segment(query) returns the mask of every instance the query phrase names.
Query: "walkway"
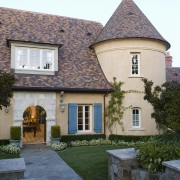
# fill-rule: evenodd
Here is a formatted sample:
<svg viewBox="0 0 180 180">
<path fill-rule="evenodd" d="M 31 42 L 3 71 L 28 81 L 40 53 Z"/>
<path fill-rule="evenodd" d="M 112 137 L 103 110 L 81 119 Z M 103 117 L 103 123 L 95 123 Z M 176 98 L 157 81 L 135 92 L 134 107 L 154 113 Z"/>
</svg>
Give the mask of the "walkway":
<svg viewBox="0 0 180 180">
<path fill-rule="evenodd" d="M 51 147 L 42 144 L 40 145 L 24 145 L 23 149 L 21 151 L 21 157 L 23 157 L 24 158 L 27 170 L 25 172 L 25 179 L 34 180 L 82 180 L 79 175 L 77 175 L 75 171 L 64 162 L 57 154 L 57 153 L 52 150 Z"/>
</svg>

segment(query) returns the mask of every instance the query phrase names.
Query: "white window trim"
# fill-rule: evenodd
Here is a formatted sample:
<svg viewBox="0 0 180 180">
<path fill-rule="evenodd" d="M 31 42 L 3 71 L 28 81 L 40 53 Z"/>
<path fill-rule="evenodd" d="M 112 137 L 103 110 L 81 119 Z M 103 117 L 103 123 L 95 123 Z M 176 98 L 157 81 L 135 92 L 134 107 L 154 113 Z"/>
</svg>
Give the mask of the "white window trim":
<svg viewBox="0 0 180 180">
<path fill-rule="evenodd" d="M 141 127 L 141 109 L 137 107 L 135 107 L 131 109 L 131 118 L 132 128 L 135 129 L 140 129 Z M 139 110 L 139 126 L 133 126 L 133 110 L 135 110 L 135 109 Z"/>
<path fill-rule="evenodd" d="M 78 108 L 78 106 L 81 106 L 83 107 L 83 128 L 84 130 L 78 130 L 78 109 L 77 109 L 77 129 L 77 133 L 87 133 L 92 132 L 92 109 L 93 105 L 84 104 L 82 105 L 81 104 L 77 105 L 77 108 Z M 89 123 L 90 129 L 89 130 L 85 130 L 85 110 L 85 106 L 89 106 L 90 108 L 90 125 Z"/>
<path fill-rule="evenodd" d="M 50 75 L 54 75 L 56 70 L 57 72 L 58 70 L 58 46 L 48 45 L 29 44 L 27 43 L 13 43 L 15 42 L 11 43 L 11 68 L 14 69 L 15 69 L 15 73 L 30 74 L 37 74 Z M 17 56 L 16 52 L 18 47 L 23 48 L 21 47 L 28 48 L 32 48 L 39 49 L 41 51 L 40 56 L 41 56 L 43 50 L 48 50 L 52 51 L 53 55 L 52 69 L 36 69 L 26 68 L 28 69 L 21 68 L 17 68 L 16 65 L 16 60 Z M 28 51 L 29 53 L 29 50 Z M 29 56 L 28 57 L 29 59 Z"/>
<path fill-rule="evenodd" d="M 140 69 L 141 65 L 141 57 L 140 53 L 137 53 L 133 52 L 135 53 L 130 53 L 130 76 L 128 77 L 139 77 L 137 78 L 142 77 L 141 74 L 141 67 Z M 138 74 L 132 74 L 132 59 L 133 55 L 138 55 Z"/>
</svg>

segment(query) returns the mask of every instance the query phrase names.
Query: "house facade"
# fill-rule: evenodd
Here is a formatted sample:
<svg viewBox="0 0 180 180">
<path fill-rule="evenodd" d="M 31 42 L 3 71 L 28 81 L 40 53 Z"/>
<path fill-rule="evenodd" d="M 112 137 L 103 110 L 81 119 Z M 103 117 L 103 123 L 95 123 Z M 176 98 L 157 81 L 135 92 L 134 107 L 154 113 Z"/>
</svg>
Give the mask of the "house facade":
<svg viewBox="0 0 180 180">
<path fill-rule="evenodd" d="M 166 79 L 165 54 L 170 45 L 160 34 L 132 0 L 122 0 L 122 2 L 104 27 L 99 23 L 91 21 L 26 11 L 4 8 L 0 8 L 0 29 L 1 33 L 0 38 L 0 69 L 4 71 L 14 73 L 17 79 L 14 89 L 14 95 L 9 108 L 5 108 L 0 113 L 0 139 L 8 139 L 10 126 L 19 125 L 23 128 L 23 143 L 43 142 L 50 143 L 51 125 L 60 125 L 62 135 L 77 134 L 97 134 L 102 133 L 109 134 L 105 124 L 104 111 L 110 96 L 114 89 L 111 83 L 114 76 L 119 81 L 124 81 L 123 90 L 134 90 L 139 93 L 127 93 L 124 100 L 124 107 L 132 107 L 126 110 L 123 119 L 124 129 L 117 125 L 113 130 L 113 133 L 127 135 L 149 135 L 158 133 L 155 122 L 151 117 L 152 107 L 143 98 L 143 92 L 144 88 L 141 79 L 144 77 L 150 79 L 157 85 L 164 83 Z M 28 129 L 29 124 L 36 127 L 35 137 L 31 137 L 31 129 Z"/>
</svg>

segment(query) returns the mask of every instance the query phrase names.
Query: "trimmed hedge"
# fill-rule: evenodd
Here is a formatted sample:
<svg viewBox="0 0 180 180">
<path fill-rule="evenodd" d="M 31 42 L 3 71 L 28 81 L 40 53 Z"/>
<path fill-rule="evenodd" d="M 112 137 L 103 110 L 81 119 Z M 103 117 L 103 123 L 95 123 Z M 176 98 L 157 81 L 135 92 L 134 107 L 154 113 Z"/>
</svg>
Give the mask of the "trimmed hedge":
<svg viewBox="0 0 180 180">
<path fill-rule="evenodd" d="M 118 140 L 128 142 L 134 141 L 133 142 L 145 140 L 147 140 L 152 136 L 134 136 L 126 135 L 128 136 L 122 135 L 116 135 L 112 134 L 109 136 L 109 140 L 114 141 L 120 141 Z"/>
<path fill-rule="evenodd" d="M 76 140 L 82 141 L 84 140 L 89 141 L 93 139 L 98 139 L 103 138 L 101 139 L 106 139 L 106 135 L 104 134 L 87 134 L 85 135 L 66 135 L 62 136 L 61 141 L 62 142 L 70 143 L 72 141 L 78 141 Z"/>
<path fill-rule="evenodd" d="M 159 140 L 159 139 L 168 140 L 166 141 L 178 138 L 180 138 L 180 136 L 176 134 L 167 134 L 150 136 L 151 135 L 147 136 L 149 135 L 145 136 L 134 136 L 126 135 L 128 136 L 122 135 L 118 135 L 112 134 L 109 136 L 109 140 L 113 141 L 117 141 L 121 140 L 120 141 L 130 142 L 134 141 L 132 142 L 143 141 L 147 141 L 150 139 L 148 138 L 154 137 L 152 138 Z"/>
<path fill-rule="evenodd" d="M 21 127 L 19 126 L 11 126 L 10 129 L 10 134 L 11 140 L 20 140 L 21 138 Z"/>
<path fill-rule="evenodd" d="M 1 141 L 0 139 L 0 147 L 2 145 L 6 145 L 11 144 L 8 142 L 10 141 L 6 139 L 2 139 Z"/>
<path fill-rule="evenodd" d="M 60 126 L 58 125 L 53 125 L 55 126 L 51 126 L 51 138 L 60 138 L 61 134 L 60 130 Z"/>
</svg>

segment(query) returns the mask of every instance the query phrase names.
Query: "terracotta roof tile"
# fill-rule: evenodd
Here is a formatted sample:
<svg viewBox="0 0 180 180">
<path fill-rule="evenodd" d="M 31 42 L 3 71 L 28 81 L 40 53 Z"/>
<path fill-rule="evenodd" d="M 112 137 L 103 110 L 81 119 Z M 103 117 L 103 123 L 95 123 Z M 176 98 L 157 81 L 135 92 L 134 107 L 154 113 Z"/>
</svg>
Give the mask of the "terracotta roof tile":
<svg viewBox="0 0 180 180">
<path fill-rule="evenodd" d="M 170 45 L 160 34 L 152 24 L 143 13 L 133 1 L 134 0 L 122 0 L 121 4 L 119 6 L 109 20 L 95 41 L 92 45 L 103 41 L 115 39 L 134 38 L 147 38 L 159 40 L 166 44 L 167 48 L 167 50 L 170 46 Z"/>
<path fill-rule="evenodd" d="M 10 47 L 7 46 L 7 39 L 22 41 L 27 41 L 39 43 L 58 44 L 64 45 L 59 49 L 58 56 L 58 67 L 59 71 L 53 76 L 43 75 L 38 75 L 16 74 L 18 81 L 15 87 L 21 89 L 37 88 L 50 89 L 63 89 L 94 90 L 101 91 L 112 90 L 112 87 L 104 76 L 96 56 L 94 50 L 89 48 L 89 47 L 102 29 L 102 25 L 95 22 L 77 19 L 58 16 L 12 9 L 4 8 L 0 8 L 0 47 L 0 68 L 8 72 L 12 71 L 10 63 Z"/>
</svg>

